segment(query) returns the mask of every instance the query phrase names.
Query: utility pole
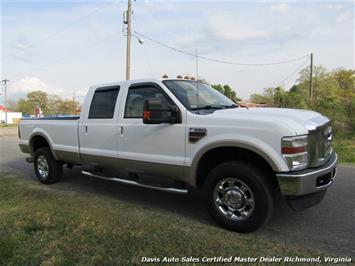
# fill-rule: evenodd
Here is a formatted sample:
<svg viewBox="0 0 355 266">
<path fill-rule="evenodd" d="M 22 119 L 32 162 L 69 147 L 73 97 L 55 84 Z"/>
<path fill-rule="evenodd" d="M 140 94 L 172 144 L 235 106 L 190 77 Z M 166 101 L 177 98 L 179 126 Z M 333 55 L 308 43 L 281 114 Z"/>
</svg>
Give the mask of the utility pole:
<svg viewBox="0 0 355 266">
<path fill-rule="evenodd" d="M 127 39 L 126 58 L 126 80 L 130 80 L 131 54 L 131 21 L 132 9 L 131 0 L 128 0 L 128 6 L 127 10 L 125 14 L 126 15 L 125 18 L 124 23 L 127 24 Z"/>
<path fill-rule="evenodd" d="M 198 56 L 197 49 L 196 47 L 195 54 L 195 58 L 196 62 L 195 60 L 196 66 L 196 78 L 197 94 L 197 107 L 199 107 L 199 86 L 198 82 L 199 84 L 198 75 L 199 75 L 198 72 Z"/>
<path fill-rule="evenodd" d="M 7 112 L 8 114 L 7 105 L 7 82 L 9 82 L 9 80 L 8 79 L 4 79 L 0 81 L 4 83 L 4 88 L 5 104 L 5 124 L 9 123 L 8 122 L 8 116 Z"/>
<path fill-rule="evenodd" d="M 312 104 L 313 100 L 313 53 L 311 53 L 310 56 L 310 86 L 309 93 L 310 101 Z"/>
</svg>

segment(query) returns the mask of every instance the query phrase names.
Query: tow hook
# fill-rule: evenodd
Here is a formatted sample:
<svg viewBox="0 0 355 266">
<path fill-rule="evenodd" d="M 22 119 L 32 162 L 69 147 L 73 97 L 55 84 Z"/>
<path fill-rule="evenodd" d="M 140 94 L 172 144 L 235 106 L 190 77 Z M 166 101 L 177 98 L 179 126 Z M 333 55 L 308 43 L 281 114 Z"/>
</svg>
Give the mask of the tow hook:
<svg viewBox="0 0 355 266">
<path fill-rule="evenodd" d="M 34 162 L 34 158 L 32 157 L 27 157 L 25 160 L 27 161 L 25 162 L 32 163 Z"/>
</svg>

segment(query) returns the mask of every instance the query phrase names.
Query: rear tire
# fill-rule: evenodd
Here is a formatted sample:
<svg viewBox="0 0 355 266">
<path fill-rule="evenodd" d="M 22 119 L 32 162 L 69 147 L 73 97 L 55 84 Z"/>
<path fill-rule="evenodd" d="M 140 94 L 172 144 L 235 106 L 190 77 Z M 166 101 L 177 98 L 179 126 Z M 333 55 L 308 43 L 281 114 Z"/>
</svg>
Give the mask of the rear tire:
<svg viewBox="0 0 355 266">
<path fill-rule="evenodd" d="M 258 169 L 254 166 L 248 163 L 240 161 L 233 161 L 224 163 L 211 170 L 207 177 L 205 185 L 205 193 L 208 210 L 213 219 L 220 225 L 227 229 L 242 233 L 248 233 L 256 230 L 266 223 L 271 216 L 273 208 L 273 201 L 271 183 L 267 181 L 267 177 Z"/>
<path fill-rule="evenodd" d="M 59 161 L 55 160 L 49 148 L 47 147 L 42 147 L 44 148 L 40 148 L 35 152 L 34 159 L 34 167 L 35 173 L 38 179 L 41 183 L 48 184 L 52 184 L 57 182 L 61 179 L 63 170 L 62 167 L 62 163 Z"/>
</svg>

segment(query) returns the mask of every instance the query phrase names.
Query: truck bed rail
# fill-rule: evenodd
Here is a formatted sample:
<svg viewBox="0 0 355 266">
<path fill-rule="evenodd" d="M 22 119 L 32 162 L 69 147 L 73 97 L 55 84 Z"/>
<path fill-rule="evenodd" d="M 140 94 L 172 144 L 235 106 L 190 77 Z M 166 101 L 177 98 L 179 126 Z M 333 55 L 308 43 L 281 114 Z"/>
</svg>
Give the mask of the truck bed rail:
<svg viewBox="0 0 355 266">
<path fill-rule="evenodd" d="M 49 117 L 33 118 L 32 117 L 26 118 L 21 118 L 20 121 L 33 120 L 79 120 L 80 116 L 60 116 L 56 117 Z"/>
</svg>

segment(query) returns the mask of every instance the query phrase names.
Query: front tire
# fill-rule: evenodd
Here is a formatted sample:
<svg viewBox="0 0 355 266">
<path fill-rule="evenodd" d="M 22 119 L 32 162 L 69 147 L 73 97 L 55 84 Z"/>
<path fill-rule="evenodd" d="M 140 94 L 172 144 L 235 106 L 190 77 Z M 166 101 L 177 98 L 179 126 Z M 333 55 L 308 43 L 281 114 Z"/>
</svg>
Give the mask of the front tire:
<svg viewBox="0 0 355 266">
<path fill-rule="evenodd" d="M 57 182 L 61 179 L 62 175 L 62 163 L 59 161 L 55 160 L 49 148 L 47 147 L 42 147 L 44 148 L 40 148 L 35 152 L 34 159 L 34 167 L 35 173 L 38 179 L 41 183 L 48 184 L 52 184 Z"/>
<path fill-rule="evenodd" d="M 206 197 L 208 210 L 213 219 L 224 228 L 242 233 L 248 233 L 256 230 L 266 223 L 272 214 L 273 206 L 272 190 L 270 182 L 267 182 L 267 177 L 260 171 L 248 163 L 239 161 L 233 161 L 224 163 L 211 170 L 206 179 Z"/>
</svg>

